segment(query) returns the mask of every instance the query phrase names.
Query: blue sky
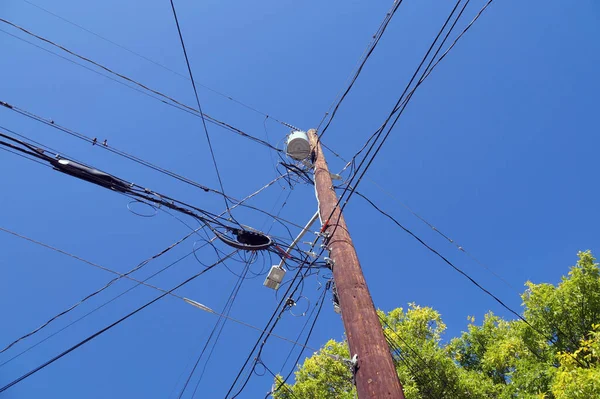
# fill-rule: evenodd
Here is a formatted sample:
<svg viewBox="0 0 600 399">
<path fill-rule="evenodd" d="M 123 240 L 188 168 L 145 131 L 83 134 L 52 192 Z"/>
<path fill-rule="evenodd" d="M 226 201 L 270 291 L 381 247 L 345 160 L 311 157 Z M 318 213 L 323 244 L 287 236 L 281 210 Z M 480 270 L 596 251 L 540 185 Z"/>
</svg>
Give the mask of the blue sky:
<svg viewBox="0 0 600 399">
<path fill-rule="evenodd" d="M 417 92 L 358 189 L 516 310 L 525 281 L 557 283 L 575 261 L 577 251 L 588 249 L 600 253 L 597 226 L 600 221 L 597 155 L 600 142 L 597 125 L 600 5 L 593 1 L 496 0 Z M 197 2 L 178 0 L 176 4 L 195 80 L 276 118 L 304 129 L 316 127 L 355 65 L 392 3 L 387 1 L 325 1 Z M 2 100 L 21 107 L 216 189 L 218 184 L 200 120 L 1 32 Z M 153 218 L 136 217 L 127 210 L 127 198 L 1 151 L 2 188 L 0 225 L 123 273 L 188 233 L 187 227 L 162 212 Z M 6 397 L 125 397 L 168 398 L 173 396 L 218 318 L 171 298 L 165 298 L 4 393 Z M 510 318 L 503 308 L 357 197 L 352 198 L 345 213 L 376 306 L 386 311 L 412 302 L 437 309 L 448 326 L 447 339 L 465 330 L 469 314 L 480 320 L 488 310 Z M 323 140 L 343 157 L 351 157 L 385 118 L 453 5 L 449 0 L 405 0 Z M 0 343 L 3 347 L 109 281 L 113 275 L 2 232 L 0 294 L 3 316 Z M 169 2 L 153 0 L 124 3 L 114 0 L 85 2 L 36 0 L 32 2 L 184 75 L 186 68 Z M 1 3 L 0 16 L 191 105 L 195 102 L 190 82 L 40 10 L 22 0 Z M 2 108 L 0 125 L 104 170 L 219 214 L 223 209 L 222 199 L 145 168 Z M 210 124 L 209 130 L 226 193 L 244 198 L 277 176 L 273 154 L 266 148 Z M 0 368 L 1 386 L 158 295 L 150 288 L 140 287 Z M 255 330 L 228 322 L 200 383 L 196 397 L 223 398 L 258 335 Z M 200 86 L 203 111 L 281 148 L 288 128 Z M 312 187 L 275 185 L 250 202 L 303 226 L 317 208 Z M 273 292 L 262 286 L 263 275 L 244 281 L 230 315 L 253 325 L 263 327 L 276 306 Z M 237 278 L 222 266 L 177 291 L 218 311 L 223 306 Z M 132 286 L 132 282 L 122 281 L 0 356 L 0 364 Z M 308 344 L 314 348 L 343 335 L 343 327 L 328 298 Z M 150 281 L 167 290 L 203 268 L 191 257 Z M 292 344 L 271 337 L 261 359 L 278 373 Z M 134 274 L 141 280 L 192 250 L 193 238 Z M 503 282 L 419 221 L 396 201 L 404 203 L 458 243 L 508 283 Z M 284 230 L 259 212 L 240 210 L 233 214 L 243 223 L 283 236 Z M 255 374 L 239 398 L 263 397 L 270 389 L 272 378 Z M 274 332 L 294 340 L 306 319 L 285 314 Z M 316 279 L 306 279 L 304 294 L 313 306 L 320 293 Z M 485 2 L 473 0 L 458 27 L 464 27 Z M 2 30 L 51 49 L 3 23 Z M 208 263 L 215 260 L 214 252 L 202 250 L 197 255 Z M 340 170 L 344 163 L 327 153 L 332 170 Z M 230 269 L 240 271 L 243 265 L 231 261 Z M 250 269 L 260 274 L 262 262 Z"/>
</svg>

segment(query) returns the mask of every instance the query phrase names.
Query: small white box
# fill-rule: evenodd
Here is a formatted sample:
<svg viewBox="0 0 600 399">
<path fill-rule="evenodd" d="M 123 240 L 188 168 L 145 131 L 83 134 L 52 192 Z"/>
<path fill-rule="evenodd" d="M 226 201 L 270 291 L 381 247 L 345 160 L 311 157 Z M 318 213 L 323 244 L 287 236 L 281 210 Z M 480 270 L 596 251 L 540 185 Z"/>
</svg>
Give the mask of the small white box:
<svg viewBox="0 0 600 399">
<path fill-rule="evenodd" d="M 264 282 L 264 286 L 277 290 L 279 287 L 286 273 L 284 269 L 279 267 L 278 265 L 274 265 L 270 270 Z"/>
</svg>

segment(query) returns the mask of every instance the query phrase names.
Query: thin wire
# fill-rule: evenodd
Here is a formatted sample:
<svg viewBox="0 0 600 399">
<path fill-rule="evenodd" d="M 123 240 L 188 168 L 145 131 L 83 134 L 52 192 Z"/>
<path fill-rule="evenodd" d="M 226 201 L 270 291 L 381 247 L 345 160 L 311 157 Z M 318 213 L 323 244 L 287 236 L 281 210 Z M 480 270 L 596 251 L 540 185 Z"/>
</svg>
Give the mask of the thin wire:
<svg viewBox="0 0 600 399">
<path fill-rule="evenodd" d="M 186 387 L 203 355 L 216 329 L 219 328 L 219 330 L 209 353 L 206 361 L 204 364 L 197 382 L 192 393 L 192 397 L 193 399 L 201 382 L 208 364 L 216 347 L 220 337 L 224 329 L 226 322 L 225 318 L 221 324 L 221 318 L 219 318 L 216 323 L 203 348 L 194 367 L 191 372 L 186 383 L 179 396 L 180 399 L 182 397 Z M 231 311 L 236 298 L 241 288 L 243 282 L 250 268 L 250 262 L 248 262 L 245 267 L 242 274 L 235 285 L 229 298 L 222 311 L 223 314 L 229 315 Z"/>
<path fill-rule="evenodd" d="M 273 378 L 277 379 L 277 375 L 272 372 L 264 363 L 265 362 L 260 361 L 260 364 L 264 366 L 267 371 L 273 376 Z M 284 386 L 289 393 L 295 398 L 297 398 L 297 397 L 293 391 L 286 385 L 284 385 Z M 274 391 L 269 392 L 265 397 L 265 399 L 276 392 L 279 388 Z"/>
<path fill-rule="evenodd" d="M 120 44 L 86 28 L 81 25 L 71 21 L 66 18 L 27 0 L 21 0 L 24 2 L 45 12 L 94 36 L 104 41 L 122 49 L 140 58 L 180 77 L 189 81 L 190 77 L 180 73 L 162 64 L 124 46 Z M 291 125 L 265 113 L 228 95 L 218 91 L 210 87 L 196 81 L 196 84 L 235 103 L 263 116 L 270 118 L 284 126 L 298 130 Z"/>
<path fill-rule="evenodd" d="M 0 226 L 0 230 L 35 244 L 65 255 L 92 266 L 118 276 L 118 278 L 125 278 L 129 280 L 161 292 L 166 292 L 166 290 L 144 282 L 130 276 L 126 273 L 124 274 L 108 268 L 60 249 L 36 240 L 13 231 Z M 177 245 L 202 228 L 202 227 L 197 229 L 169 247 L 167 251 Z M 3 350 L 0 350 L 1 354 L 7 347 Z"/>
<path fill-rule="evenodd" d="M 403 0 L 394 0 L 392 7 L 387 13 L 384 19 L 380 25 L 375 35 L 373 35 L 373 40 L 369 45 L 361 57 L 362 58 L 346 89 L 339 99 L 334 100 L 334 103 L 330 106 L 329 110 L 334 109 L 328 121 L 319 136 L 320 139 L 327 130 L 336 115 L 341 104 L 348 94 L 361 73 L 363 68 L 379 42 L 392 18 L 401 4 Z M 317 132 L 329 113 L 328 111 L 318 125 Z"/>
<path fill-rule="evenodd" d="M 366 178 L 382 192 L 388 196 L 407 210 L 414 216 L 429 227 L 434 231 L 445 239 L 459 250 L 464 253 L 479 265 L 485 269 L 516 293 L 519 294 L 518 290 L 513 286 L 509 282 L 464 248 L 463 246 L 447 235 L 438 228 L 417 213 L 409 206 L 401 201 L 388 191 L 372 179 L 368 177 Z"/>
<path fill-rule="evenodd" d="M 23 355 L 58 334 L 65 330 L 99 310 L 141 285 L 141 283 L 138 283 L 131 287 L 97 307 L 58 330 L 35 344 L 30 346 L 9 359 L 0 364 L 0 368 Z M 190 256 L 193 252 L 190 252 L 161 269 L 151 275 L 143 280 L 141 281 L 145 282 L 149 280 Z"/>
<path fill-rule="evenodd" d="M 493 299 L 508 311 L 514 315 L 539 334 L 547 339 L 553 340 L 544 333 L 535 328 L 531 323 L 517 312 L 507 305 L 500 299 L 488 290 L 482 286 L 468 274 L 459 268 L 438 252 L 426 243 L 414 233 L 405 227 L 389 214 L 382 210 L 369 199 L 360 193 L 355 191 L 356 194 L 365 200 L 374 208 L 415 239 L 427 249 L 436 255 L 455 270 L 469 280 L 474 285 L 487 295 Z"/>
<path fill-rule="evenodd" d="M 311 336 L 322 309 L 327 290 L 325 289 L 322 294 L 320 300 L 320 304 L 318 305 L 318 309 L 309 331 L 305 340 L 305 343 L 307 343 Z M 285 385 L 288 379 L 289 379 L 293 372 L 297 363 L 304 352 L 304 350 L 301 350 L 298 355 L 294 364 L 290 371 L 285 378 L 280 382 L 279 386 L 275 389 L 273 393 L 277 392 L 281 387 Z"/>
<path fill-rule="evenodd" d="M 0 353 L 3 353 L 21 341 L 37 333 L 49 325 L 54 321 L 72 311 L 84 303 L 89 299 L 99 294 L 124 277 L 128 277 L 132 273 L 138 270 L 152 261 L 163 255 L 190 237 L 194 232 L 188 234 L 181 239 L 172 244 L 158 253 L 146 259 L 127 272 L 123 274 L 113 271 L 107 268 L 67 252 L 35 240 L 4 228 L 0 226 L 0 230 L 52 250 L 68 256 L 95 267 L 118 275 L 119 276 L 111 280 L 101 288 L 96 290 L 68 308 L 60 312 L 35 329 L 20 337 L 1 349 Z M 166 291 L 135 279 L 131 278 L 130 279 L 140 284 L 143 284 L 159 291 L 166 292 Z"/>
<path fill-rule="evenodd" d="M 203 113 L 198 93 L 194 79 L 181 30 L 173 0 L 170 0 L 172 10 L 180 40 L 186 63 L 193 89 L 199 112 L 202 118 L 202 122 L 205 135 L 209 148 L 216 173 L 219 182 L 220 188 L 223 193 L 225 192 L 215 156 Z M 237 223 L 233 217 L 226 197 L 223 198 L 228 212 L 233 221 Z"/>
<path fill-rule="evenodd" d="M 229 200 L 235 203 L 230 209 L 233 209 L 246 200 L 240 200 L 214 189 L 209 188 L 186 177 L 182 176 L 123 151 L 107 145 L 95 145 L 95 146 L 112 152 L 171 177 L 197 188 L 227 197 Z M 94 139 L 81 133 L 65 127 L 58 124 L 53 120 L 46 119 L 29 111 L 20 108 L 14 105 L 4 102 L 0 100 L 0 105 L 8 109 L 43 123 L 94 145 Z M 245 204 L 241 206 L 252 209 L 267 215 L 282 224 L 286 223 L 298 228 L 304 227 L 290 221 L 251 205 Z M 55 150 L 22 135 L 9 129 L 4 129 L 14 134 L 31 141 L 55 153 L 60 153 L 60 151 Z M 281 179 L 287 177 L 284 175 L 280 175 L 266 185 L 264 189 Z M 82 164 L 84 162 L 78 161 L 72 157 L 68 157 Z M 249 198 L 262 190 L 262 189 L 249 197 Z"/>
<path fill-rule="evenodd" d="M 128 85 L 123 82 L 101 73 L 95 70 L 26 40 L 4 30 L 0 29 L 0 32 L 4 33 L 21 41 L 68 61 L 123 85 L 128 88 L 143 94 L 160 102 L 191 114 L 200 118 L 200 112 L 196 109 L 185 104 L 165 94 L 135 80 L 113 70 L 90 59 L 76 53 L 41 36 L 35 34 L 19 26 L 1 18 L 0 22 L 3 22 L 20 30 L 29 35 L 47 43 L 68 53 L 105 71 L 137 86 L 143 89 L 143 90 Z M 239 129 L 206 114 L 201 115 L 207 120 L 237 134 L 266 146 L 276 151 L 280 152 L 283 151 L 262 140 L 248 134 Z"/>
<path fill-rule="evenodd" d="M 194 275 L 169 290 L 124 316 L 118 320 L 110 324 L 76 344 L 33 369 L 17 378 L 11 382 L 0 388 L 0 393 L 5 391 L 34 374 L 55 362 L 65 356 L 109 330 L 142 310 L 168 295 L 168 294 L 185 285 L 227 259 L 228 258 L 223 258 L 214 263 L 209 267 Z M 231 256 L 238 250 L 231 252 L 229 256 Z"/>
<path fill-rule="evenodd" d="M 43 166 L 51 168 L 53 168 L 49 165 L 39 160 L 32 158 L 29 157 L 25 155 L 9 149 L 8 148 L 0 147 L 1 150 L 11 153 L 18 156 L 37 163 Z"/>
</svg>

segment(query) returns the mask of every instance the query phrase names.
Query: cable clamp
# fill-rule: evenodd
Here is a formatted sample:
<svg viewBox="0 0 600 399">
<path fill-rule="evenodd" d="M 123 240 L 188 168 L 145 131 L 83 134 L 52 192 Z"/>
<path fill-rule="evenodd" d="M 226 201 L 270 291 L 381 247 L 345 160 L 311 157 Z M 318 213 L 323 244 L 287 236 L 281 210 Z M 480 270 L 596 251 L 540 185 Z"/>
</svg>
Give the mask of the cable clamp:
<svg viewBox="0 0 600 399">
<path fill-rule="evenodd" d="M 286 308 L 296 306 L 296 303 L 292 297 L 290 297 L 286 300 L 285 307 Z"/>
</svg>

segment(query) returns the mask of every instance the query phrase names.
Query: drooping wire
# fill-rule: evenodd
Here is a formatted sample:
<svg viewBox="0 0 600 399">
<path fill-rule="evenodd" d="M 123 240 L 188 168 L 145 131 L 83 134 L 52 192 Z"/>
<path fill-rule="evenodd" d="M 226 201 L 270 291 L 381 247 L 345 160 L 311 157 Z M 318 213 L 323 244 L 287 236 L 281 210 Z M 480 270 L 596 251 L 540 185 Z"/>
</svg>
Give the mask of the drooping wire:
<svg viewBox="0 0 600 399">
<path fill-rule="evenodd" d="M 450 16 L 442 29 L 432 44 L 421 64 L 417 69 L 411 80 L 400 97 L 396 105 L 388 117 L 375 134 L 378 137 L 373 142 L 359 166 L 357 172 L 350 182 L 352 182 L 367 159 L 371 151 L 377 143 L 377 147 L 365 166 L 361 171 L 356 183 L 352 183 L 354 186 L 349 186 L 344 190 L 344 194 L 351 187 L 350 191 L 342 208 L 343 209 L 367 171 L 377 155 L 385 143 L 391 132 L 417 89 L 456 44 L 480 17 L 494 0 L 489 0 L 477 14 L 474 18 L 463 30 L 443 54 L 434 63 L 435 57 L 431 58 L 430 63 L 413 89 L 405 96 L 411 84 L 424 62 L 426 58 L 456 9 L 461 0 L 459 0 Z M 440 51 L 445 41 L 453 29 L 469 1 L 467 2 L 444 39 L 438 48 L 436 54 Z M 378 144 L 378 140 L 385 130 L 388 123 L 395 115 L 396 116 L 383 138 Z"/>
<path fill-rule="evenodd" d="M 86 318 L 92 314 L 108 305 L 122 296 L 123 296 L 139 286 L 175 265 L 192 255 L 191 251 L 168 265 L 159 270 L 135 285 L 131 287 L 100 305 L 96 307 L 87 313 L 71 322 L 65 326 L 36 343 L 28 347 L 14 356 L 0 364 L 0 368 L 18 358 L 38 346 L 77 323 Z"/>
<path fill-rule="evenodd" d="M 287 309 L 288 298 L 293 297 L 306 276 L 310 273 L 312 268 L 316 261 L 325 250 L 323 246 L 318 257 L 313 261 L 308 264 L 306 255 L 303 260 L 305 261 L 301 262 L 289 286 L 283 295 L 267 323 L 265 329 L 271 332 L 274 330 L 283 313 Z M 267 342 L 268 336 L 263 339 L 263 335 L 259 337 L 250 351 L 244 363 L 240 369 L 225 396 L 226 399 L 233 390 L 253 355 L 260 344 L 253 366 L 256 364 L 256 359 L 259 359 L 263 349 Z M 237 393 L 233 395 L 231 399 L 235 398 L 242 392 L 253 374 L 250 372 Z M 294 287 L 294 284 L 300 277 L 300 279 Z M 313 245 L 316 245 L 316 239 L 315 241 Z"/>
<path fill-rule="evenodd" d="M 207 142 L 218 180 L 220 186 L 221 192 L 225 192 L 217 163 L 206 123 L 199 98 L 199 97 L 186 49 L 175 7 L 173 0 L 170 0 L 172 10 L 181 44 L 194 93 L 199 112 L 201 116 L 203 128 Z M 225 206 L 229 215 L 234 222 L 239 225 L 231 213 L 228 202 L 226 197 L 224 197 Z"/>
</svg>

